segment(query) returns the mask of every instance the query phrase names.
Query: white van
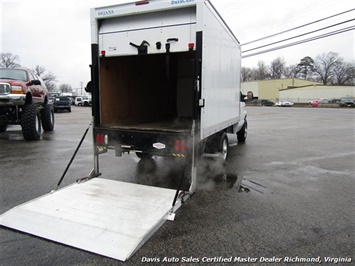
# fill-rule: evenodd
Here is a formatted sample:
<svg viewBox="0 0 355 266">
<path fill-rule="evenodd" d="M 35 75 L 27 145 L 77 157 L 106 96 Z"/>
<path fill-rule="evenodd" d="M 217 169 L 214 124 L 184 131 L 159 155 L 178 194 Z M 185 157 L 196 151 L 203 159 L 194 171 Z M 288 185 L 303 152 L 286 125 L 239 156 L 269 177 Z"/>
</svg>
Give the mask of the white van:
<svg viewBox="0 0 355 266">
<path fill-rule="evenodd" d="M 75 102 L 74 104 L 78 106 L 90 106 L 91 104 L 91 98 L 87 96 L 78 96 L 75 98 Z"/>
</svg>

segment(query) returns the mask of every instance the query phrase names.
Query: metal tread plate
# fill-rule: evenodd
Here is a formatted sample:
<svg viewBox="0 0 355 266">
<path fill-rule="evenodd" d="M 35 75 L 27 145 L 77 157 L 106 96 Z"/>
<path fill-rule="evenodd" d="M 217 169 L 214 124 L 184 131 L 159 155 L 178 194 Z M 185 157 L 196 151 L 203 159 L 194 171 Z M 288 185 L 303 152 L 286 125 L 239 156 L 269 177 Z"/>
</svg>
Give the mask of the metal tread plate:
<svg viewBox="0 0 355 266">
<path fill-rule="evenodd" d="M 77 183 L 17 206 L 6 212 L 0 216 L 0 225 L 81 249 L 112 258 L 124 261 L 134 254 L 165 221 L 168 214 L 171 209 L 171 204 L 175 194 L 175 190 L 135 184 L 98 178 L 82 183 Z"/>
</svg>

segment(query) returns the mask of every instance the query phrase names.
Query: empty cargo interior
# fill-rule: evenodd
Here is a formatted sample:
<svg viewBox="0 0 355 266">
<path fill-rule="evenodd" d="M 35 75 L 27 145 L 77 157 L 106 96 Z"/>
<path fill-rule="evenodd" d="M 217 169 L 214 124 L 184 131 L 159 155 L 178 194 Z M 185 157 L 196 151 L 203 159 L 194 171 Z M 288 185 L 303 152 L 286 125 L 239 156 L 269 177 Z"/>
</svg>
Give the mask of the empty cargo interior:
<svg viewBox="0 0 355 266">
<path fill-rule="evenodd" d="M 103 127 L 132 129 L 143 130 L 150 130 L 179 131 L 191 128 L 193 98 L 194 76 L 194 64 L 195 52 L 182 52 L 180 53 L 141 55 L 130 56 L 108 57 L 100 59 L 100 93 L 101 123 Z"/>
</svg>

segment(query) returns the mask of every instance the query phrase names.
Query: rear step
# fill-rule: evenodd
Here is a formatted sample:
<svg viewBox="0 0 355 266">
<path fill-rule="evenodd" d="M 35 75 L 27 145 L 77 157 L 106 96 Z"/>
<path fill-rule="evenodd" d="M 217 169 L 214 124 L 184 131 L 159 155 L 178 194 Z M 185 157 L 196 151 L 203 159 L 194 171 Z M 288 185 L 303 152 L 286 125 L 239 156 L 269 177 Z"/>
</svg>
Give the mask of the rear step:
<svg viewBox="0 0 355 266">
<path fill-rule="evenodd" d="M 180 207 L 182 202 L 187 199 L 188 195 L 180 196 L 172 209 L 171 201 L 176 193 L 175 190 L 135 184 L 98 178 L 94 178 L 86 182 L 74 184 L 20 205 L 11 209 L 0 216 L 0 225 L 7 227 L 77 248 L 122 261 L 129 259 L 163 224 Z"/>
</svg>

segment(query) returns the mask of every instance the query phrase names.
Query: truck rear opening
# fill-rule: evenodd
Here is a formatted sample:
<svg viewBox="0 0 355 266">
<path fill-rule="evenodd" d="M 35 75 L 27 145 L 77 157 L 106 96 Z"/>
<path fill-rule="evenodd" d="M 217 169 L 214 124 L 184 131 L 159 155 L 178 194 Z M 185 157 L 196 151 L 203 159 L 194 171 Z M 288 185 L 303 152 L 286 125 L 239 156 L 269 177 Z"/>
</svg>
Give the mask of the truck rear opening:
<svg viewBox="0 0 355 266">
<path fill-rule="evenodd" d="M 185 157 L 186 145 L 189 141 L 192 125 L 195 51 L 188 51 L 175 53 L 140 55 L 105 57 L 100 59 L 100 98 L 101 118 L 100 127 L 95 130 L 99 136 L 105 135 L 107 140 L 106 146 L 115 148 L 119 157 L 123 151 L 135 150 L 139 156 L 144 154 Z"/>
<path fill-rule="evenodd" d="M 184 52 L 165 55 L 167 54 L 157 54 L 134 56 L 107 57 L 100 60 L 101 114 L 101 123 L 102 127 L 111 129 L 148 130 L 169 132 L 176 133 L 188 132 L 191 130 L 192 116 L 192 102 L 194 82 L 193 75 L 194 52 Z"/>
</svg>

